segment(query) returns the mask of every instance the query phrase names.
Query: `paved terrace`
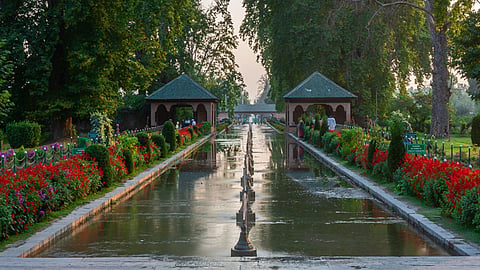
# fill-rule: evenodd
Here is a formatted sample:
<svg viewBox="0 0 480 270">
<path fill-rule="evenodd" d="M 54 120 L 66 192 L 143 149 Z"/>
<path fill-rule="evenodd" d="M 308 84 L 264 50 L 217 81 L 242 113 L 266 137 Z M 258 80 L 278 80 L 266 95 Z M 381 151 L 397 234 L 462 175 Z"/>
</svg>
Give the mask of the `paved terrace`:
<svg viewBox="0 0 480 270">
<path fill-rule="evenodd" d="M 426 233 L 433 236 L 440 244 L 442 242 L 458 253 L 471 256 L 431 257 L 307 257 L 240 258 L 218 257 L 213 258 L 197 257 L 177 257 L 167 256 L 155 257 L 67 258 L 24 258 L 36 250 L 52 243 L 58 237 L 65 233 L 69 233 L 79 229 L 83 223 L 98 212 L 121 200 L 128 198 L 134 190 L 151 181 L 177 160 L 189 154 L 210 137 L 207 137 L 158 165 L 140 174 L 136 177 L 128 181 L 122 186 L 107 194 L 102 198 L 80 207 L 67 216 L 55 221 L 49 226 L 26 240 L 16 244 L 0 254 L 0 269 L 297 269 L 337 269 L 341 270 L 352 269 L 387 269 L 391 270 L 420 269 L 480 269 L 480 252 L 478 248 L 457 237 L 418 214 L 410 207 L 367 179 L 353 172 L 304 142 L 298 141 L 316 157 L 323 160 L 338 173 L 357 183 L 389 206 Z"/>
</svg>

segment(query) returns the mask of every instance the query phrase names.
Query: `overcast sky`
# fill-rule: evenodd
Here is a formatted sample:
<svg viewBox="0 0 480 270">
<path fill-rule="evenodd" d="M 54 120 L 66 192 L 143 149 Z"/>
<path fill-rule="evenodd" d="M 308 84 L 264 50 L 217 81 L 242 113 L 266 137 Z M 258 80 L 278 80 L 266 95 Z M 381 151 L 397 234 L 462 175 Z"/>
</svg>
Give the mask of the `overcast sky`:
<svg viewBox="0 0 480 270">
<path fill-rule="evenodd" d="M 248 44 L 240 39 L 238 49 L 235 51 L 236 61 L 239 66 L 239 71 L 243 76 L 249 96 L 250 101 L 253 102 L 257 95 L 258 89 L 258 82 L 261 76 L 266 73 L 266 72 L 262 65 L 256 62 L 256 57 L 253 51 L 249 48 Z M 239 29 L 244 16 L 244 10 L 242 4 L 243 0 L 230 0 L 229 10 L 230 10 L 235 29 L 236 34 L 238 35 Z M 205 7 L 209 7 L 214 0 L 202 0 L 202 2 Z"/>
</svg>

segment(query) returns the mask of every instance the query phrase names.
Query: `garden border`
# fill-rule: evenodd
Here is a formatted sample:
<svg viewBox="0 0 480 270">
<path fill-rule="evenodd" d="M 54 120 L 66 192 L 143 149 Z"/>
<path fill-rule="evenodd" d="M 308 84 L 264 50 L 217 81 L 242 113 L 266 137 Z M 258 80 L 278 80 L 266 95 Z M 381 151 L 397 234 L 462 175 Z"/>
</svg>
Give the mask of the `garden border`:
<svg viewBox="0 0 480 270">
<path fill-rule="evenodd" d="M 65 217 L 55 220 L 47 227 L 25 240 L 14 243 L 4 251 L 0 253 L 0 257 L 28 257 L 33 255 L 53 244 L 61 237 L 69 233 L 73 233 L 81 229 L 84 224 L 89 220 L 99 213 L 121 201 L 127 199 L 133 195 L 135 191 L 142 188 L 150 183 L 167 170 L 169 166 L 191 153 L 213 137 L 216 134 L 209 134 L 191 145 L 155 166 L 145 170 L 134 177 L 123 182 L 122 186 L 116 188 L 103 196 L 84 205 L 78 207 Z"/>
<path fill-rule="evenodd" d="M 318 160 L 322 162 L 336 173 L 347 178 L 385 204 L 392 210 L 406 220 L 418 230 L 429 237 L 442 247 L 458 255 L 467 256 L 480 256 L 480 249 L 436 224 L 414 210 L 405 203 L 397 199 L 390 193 L 386 191 L 381 187 L 367 178 L 357 174 L 344 166 L 307 142 L 301 140 L 292 133 L 285 133 L 308 151 Z"/>
</svg>

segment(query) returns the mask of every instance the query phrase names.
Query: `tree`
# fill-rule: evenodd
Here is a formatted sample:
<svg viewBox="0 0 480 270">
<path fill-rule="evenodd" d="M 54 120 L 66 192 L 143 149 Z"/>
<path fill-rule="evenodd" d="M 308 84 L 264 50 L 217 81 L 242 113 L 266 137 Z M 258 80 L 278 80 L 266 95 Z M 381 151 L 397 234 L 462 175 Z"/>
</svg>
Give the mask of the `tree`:
<svg viewBox="0 0 480 270">
<path fill-rule="evenodd" d="M 317 70 L 359 97 L 353 106 L 355 117 L 361 123 L 367 115 L 385 117 L 388 112 L 390 101 L 397 85 L 405 86 L 408 79 L 413 72 L 420 82 L 424 74 L 430 71 L 428 55 L 422 53 L 429 52 L 426 25 L 418 25 L 418 21 L 424 21 L 423 15 L 404 8 L 399 10 L 400 16 L 392 19 L 392 12 L 386 10 L 376 12 L 376 3 L 365 1 L 323 1 L 305 0 L 299 1 L 245 0 L 246 15 L 241 28 L 242 36 L 256 52 L 266 69 L 271 85 L 270 98 L 276 102 L 278 110 L 282 110 L 284 105 L 281 96 L 312 73 Z M 376 20 L 370 19 L 376 13 Z"/>
<path fill-rule="evenodd" d="M 480 91 L 478 91 L 477 83 L 480 79 L 480 64 L 478 60 L 480 57 L 480 13 L 478 12 L 468 14 L 465 20 L 461 21 L 458 33 L 453 39 L 453 53 L 454 64 L 459 67 L 463 75 L 469 79 L 469 83 L 471 88 L 469 92 L 472 98 L 480 102 Z"/>
<path fill-rule="evenodd" d="M 238 71 L 238 67 L 235 61 L 234 51 L 238 45 L 237 37 L 234 33 L 233 23 L 228 8 L 229 0 L 215 0 L 210 8 L 203 10 L 200 5 L 199 1 L 194 1 L 191 9 L 184 13 L 181 20 L 185 22 L 183 26 L 183 35 L 176 40 L 175 45 L 176 51 L 172 54 L 168 56 L 169 60 L 169 69 L 167 72 L 170 78 L 166 78 L 165 82 L 169 81 L 180 74 L 185 73 L 204 86 L 220 99 L 219 108 L 225 110 L 232 114 L 234 108 L 238 103 L 243 92 L 244 85 L 242 76 Z"/>
<path fill-rule="evenodd" d="M 430 134 L 439 137 L 445 137 L 449 136 L 449 116 L 448 103 L 450 96 L 449 73 L 447 66 L 448 62 L 449 36 L 449 32 L 452 27 L 454 31 L 457 26 L 454 24 L 466 15 L 465 14 L 471 10 L 473 5 L 474 0 L 461 0 L 457 1 L 445 0 L 441 1 L 427 0 L 422 1 L 395 1 L 388 3 L 377 2 L 383 7 L 403 5 L 411 7 L 424 13 L 426 17 L 433 48 L 432 63 L 433 68 L 432 77 L 432 112 Z"/>
<path fill-rule="evenodd" d="M 101 111 L 110 115 L 114 112 L 120 103 L 120 90 L 145 92 L 154 77 L 165 67 L 167 51 L 173 49 L 173 41 L 181 28 L 178 18 L 184 7 L 191 3 L 187 0 L 133 1 L 117 0 L 59 0 L 37 1 L 18 0 L 14 1 L 0 1 L 0 35 L 7 37 L 7 47 L 11 52 L 9 59 L 14 63 L 13 73 L 8 80 L 16 106 L 15 115 L 19 118 L 30 118 L 50 124 L 53 137 L 68 135 L 73 119 L 86 120 L 93 111 Z"/>
<path fill-rule="evenodd" d="M 11 73 L 12 67 L 13 67 L 9 61 L 7 61 L 7 56 L 10 52 L 2 49 L 6 42 L 0 40 L 0 126 L 3 126 L 8 118 L 11 111 L 14 105 L 10 99 L 11 95 L 6 86 L 6 79 Z"/>
</svg>

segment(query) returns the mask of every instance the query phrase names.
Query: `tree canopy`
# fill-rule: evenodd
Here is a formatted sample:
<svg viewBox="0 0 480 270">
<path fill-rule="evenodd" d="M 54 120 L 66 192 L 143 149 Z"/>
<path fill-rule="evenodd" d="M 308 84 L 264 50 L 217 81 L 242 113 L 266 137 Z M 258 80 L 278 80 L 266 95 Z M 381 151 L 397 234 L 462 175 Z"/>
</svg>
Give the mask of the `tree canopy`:
<svg viewBox="0 0 480 270">
<path fill-rule="evenodd" d="M 211 9 L 203 11 L 198 0 L 0 0 L 0 39 L 5 39 L 4 49 L 10 52 L 6 57 L 12 64 L 12 72 L 6 75 L 5 86 L 10 91 L 16 107 L 13 115 L 17 119 L 30 119 L 49 125 L 54 137 L 61 137 L 71 126 L 72 118 L 76 121 L 87 120 L 93 112 L 99 111 L 112 116 L 122 102 L 122 95 L 133 92 L 144 94 L 174 77 L 169 75 L 169 64 L 178 73 L 192 73 L 194 78 L 203 78 L 214 85 L 221 85 L 221 81 L 228 81 L 232 98 L 240 96 L 242 79 L 237 71 L 232 51 L 236 43 L 230 16 L 227 10 L 228 0 L 217 0 Z"/>
<path fill-rule="evenodd" d="M 246 15 L 241 30 L 242 36 L 258 54 L 267 71 L 271 84 L 270 97 L 276 101 L 279 109 L 283 109 L 283 102 L 280 97 L 313 72 L 317 70 L 359 97 L 353 108 L 357 119 L 361 120 L 369 116 L 384 116 L 388 111 L 388 106 L 397 85 L 405 87 L 409 77 L 413 73 L 421 83 L 424 76 L 430 71 L 429 60 L 428 32 L 425 24 L 417 24 L 425 21 L 424 15 L 406 8 L 397 8 L 398 16 L 392 16 L 393 11 L 385 9 L 379 11 L 376 3 L 368 1 L 323 1 L 305 0 L 301 1 L 245 0 Z"/>
</svg>

